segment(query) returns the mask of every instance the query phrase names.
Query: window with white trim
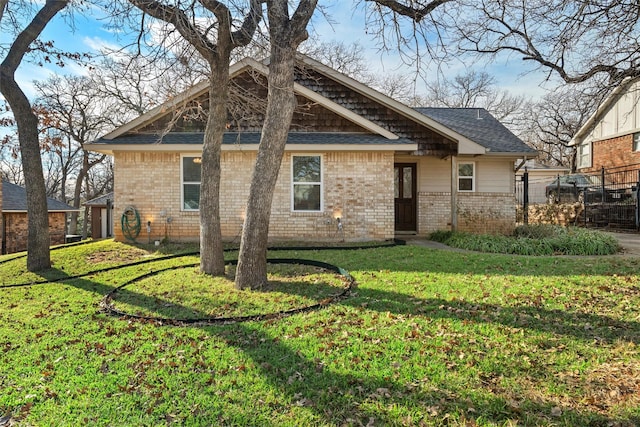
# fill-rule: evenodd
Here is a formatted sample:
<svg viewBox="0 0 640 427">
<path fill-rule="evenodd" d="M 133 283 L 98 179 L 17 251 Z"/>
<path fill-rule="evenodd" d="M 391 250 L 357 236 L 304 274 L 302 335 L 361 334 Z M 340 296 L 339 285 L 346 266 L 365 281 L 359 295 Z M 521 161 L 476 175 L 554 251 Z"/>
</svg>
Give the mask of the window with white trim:
<svg viewBox="0 0 640 427">
<path fill-rule="evenodd" d="M 577 154 L 577 158 L 578 168 L 582 168 L 591 167 L 591 142 L 584 142 L 578 145 Z"/>
<path fill-rule="evenodd" d="M 191 156 L 183 156 L 181 164 L 182 208 L 183 210 L 192 211 L 197 211 L 199 208 L 201 173 L 201 157 Z"/>
<path fill-rule="evenodd" d="M 638 132 L 633 134 L 633 146 L 632 148 L 634 152 L 640 152 L 640 132 Z"/>
<path fill-rule="evenodd" d="M 322 210 L 322 157 L 319 155 L 292 155 L 292 211 L 298 211 L 317 212 Z"/>
<path fill-rule="evenodd" d="M 458 162 L 458 191 L 463 192 L 471 192 L 475 191 L 475 162 Z"/>
</svg>

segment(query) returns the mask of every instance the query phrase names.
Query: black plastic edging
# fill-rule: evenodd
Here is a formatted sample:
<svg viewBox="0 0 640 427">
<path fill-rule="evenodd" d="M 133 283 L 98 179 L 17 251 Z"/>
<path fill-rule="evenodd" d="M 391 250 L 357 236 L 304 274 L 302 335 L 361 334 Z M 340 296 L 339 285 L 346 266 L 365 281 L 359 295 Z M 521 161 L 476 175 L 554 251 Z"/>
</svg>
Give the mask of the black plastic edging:
<svg viewBox="0 0 640 427">
<path fill-rule="evenodd" d="M 123 268 L 149 263 L 187 256 L 195 256 L 200 254 L 199 250 L 194 252 L 175 254 L 114 266 L 99 269 L 73 276 L 67 276 L 51 280 L 46 279 L 25 283 L 0 285 L 0 289 L 7 288 L 22 287 L 52 283 L 81 278 L 91 275 Z M 342 247 L 329 247 L 325 246 L 317 247 L 310 246 L 274 247 L 269 247 L 267 251 L 326 250 L 350 250 L 373 249 L 391 247 L 406 244 L 401 240 L 396 240 L 373 246 L 369 245 L 361 245 Z M 89 241 L 77 242 L 53 248 L 51 250 L 61 249 L 66 247 L 87 244 L 95 241 L 91 240 Z M 23 254 L 7 260 L 0 261 L 0 264 L 27 256 Z M 238 248 L 228 248 L 223 251 L 230 252 L 238 250 Z"/>
<path fill-rule="evenodd" d="M 267 263 L 274 264 L 291 264 L 308 265 L 325 269 L 344 277 L 348 284 L 341 292 L 323 299 L 317 303 L 292 309 L 270 313 L 244 316 L 195 318 L 187 319 L 179 319 L 154 316 L 147 316 L 132 314 L 116 309 L 111 302 L 119 290 L 131 284 L 162 272 L 182 268 L 186 268 L 199 265 L 200 264 L 190 264 L 169 267 L 140 275 L 120 285 L 104 297 L 100 303 L 101 309 L 108 314 L 152 322 L 162 325 L 168 325 L 179 326 L 199 324 L 204 325 L 240 323 L 250 321 L 259 321 L 282 318 L 319 309 L 346 297 L 356 283 L 347 270 L 324 262 L 312 260 L 284 258 L 267 259 Z M 237 265 L 237 260 L 225 261 L 225 265 Z"/>
</svg>

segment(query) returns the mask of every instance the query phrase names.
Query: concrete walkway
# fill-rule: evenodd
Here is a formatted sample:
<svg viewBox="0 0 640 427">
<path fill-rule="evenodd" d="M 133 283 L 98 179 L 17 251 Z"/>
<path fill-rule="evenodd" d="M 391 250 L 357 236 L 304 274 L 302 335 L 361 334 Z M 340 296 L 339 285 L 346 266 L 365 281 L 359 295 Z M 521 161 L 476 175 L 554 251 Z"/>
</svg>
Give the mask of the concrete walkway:
<svg viewBox="0 0 640 427">
<path fill-rule="evenodd" d="M 622 249 L 620 253 L 621 255 L 636 256 L 640 256 L 640 233 L 609 232 L 605 231 L 603 232 L 607 234 L 611 235 L 617 239 Z"/>
</svg>

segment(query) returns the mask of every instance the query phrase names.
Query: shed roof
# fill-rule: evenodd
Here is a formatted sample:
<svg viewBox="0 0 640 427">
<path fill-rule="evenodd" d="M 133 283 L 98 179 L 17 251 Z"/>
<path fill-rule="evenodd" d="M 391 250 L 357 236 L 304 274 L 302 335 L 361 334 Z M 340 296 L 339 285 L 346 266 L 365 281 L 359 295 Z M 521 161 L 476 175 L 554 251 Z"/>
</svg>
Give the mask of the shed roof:
<svg viewBox="0 0 640 427">
<path fill-rule="evenodd" d="M 27 212 L 27 201 L 26 188 L 4 181 L 2 183 L 2 212 Z M 79 210 L 67 204 L 51 198 L 47 198 L 47 202 L 48 212 L 65 212 L 76 211 Z"/>
<path fill-rule="evenodd" d="M 105 206 L 107 205 L 107 201 L 111 201 L 113 204 L 114 198 L 114 194 L 113 192 L 109 192 L 109 193 L 102 195 L 87 201 L 84 204 L 88 206 Z"/>
</svg>

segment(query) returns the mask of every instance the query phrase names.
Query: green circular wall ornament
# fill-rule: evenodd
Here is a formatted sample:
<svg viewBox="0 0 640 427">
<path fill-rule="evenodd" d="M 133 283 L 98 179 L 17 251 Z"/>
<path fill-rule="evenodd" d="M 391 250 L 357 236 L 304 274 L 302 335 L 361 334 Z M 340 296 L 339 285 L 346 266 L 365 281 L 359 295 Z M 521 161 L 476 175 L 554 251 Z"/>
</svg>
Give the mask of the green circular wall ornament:
<svg viewBox="0 0 640 427">
<path fill-rule="evenodd" d="M 121 229 L 124 235 L 128 240 L 133 241 L 137 238 L 140 232 L 141 228 L 141 223 L 139 214 L 135 207 L 131 206 L 127 206 L 124 210 L 121 217 Z"/>
</svg>

